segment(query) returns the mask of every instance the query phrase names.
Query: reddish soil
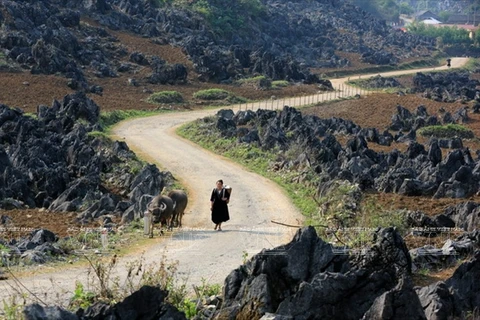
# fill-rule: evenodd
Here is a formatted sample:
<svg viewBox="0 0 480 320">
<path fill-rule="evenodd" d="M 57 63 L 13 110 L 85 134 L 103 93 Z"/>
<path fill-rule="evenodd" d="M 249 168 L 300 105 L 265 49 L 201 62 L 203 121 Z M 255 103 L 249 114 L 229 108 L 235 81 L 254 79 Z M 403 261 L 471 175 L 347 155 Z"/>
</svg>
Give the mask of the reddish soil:
<svg viewBox="0 0 480 320">
<path fill-rule="evenodd" d="M 32 209 L 28 210 L 12 210 L 4 211 L 0 210 L 1 214 L 9 217 L 6 224 L 0 226 L 0 238 L 9 240 L 10 239 L 22 237 L 29 235 L 33 231 L 37 229 L 47 229 L 62 237 L 71 236 L 93 228 L 99 228 L 100 224 L 95 222 L 85 225 L 78 223 L 76 219 L 76 213 L 52 212 L 36 209 Z"/>
<path fill-rule="evenodd" d="M 426 99 L 416 95 L 399 96 L 395 94 L 372 94 L 356 100 L 346 100 L 301 110 L 305 114 L 313 114 L 323 118 L 338 117 L 351 120 L 362 127 L 374 127 L 380 130 L 384 130 L 390 125 L 392 115 L 397 112 L 395 107 L 399 104 L 411 111 L 415 111 L 418 105 L 422 105 L 426 107 L 429 114 L 442 116 L 438 109 L 442 108 L 450 112 L 454 112 L 464 105 L 460 103 L 441 103 Z M 474 196 L 468 199 L 434 199 L 430 197 L 411 197 L 394 194 L 376 193 L 365 193 L 364 204 L 373 203 L 380 208 L 387 210 L 401 209 L 421 211 L 428 215 L 432 216 L 442 213 L 448 207 L 466 201 L 473 201 L 480 202 L 480 196 Z M 427 245 L 432 245 L 436 247 L 442 247 L 446 240 L 450 238 L 454 239 L 462 232 L 449 232 L 436 237 L 420 237 L 407 234 L 404 239 L 408 248 L 415 248 Z M 432 272 L 425 275 L 421 274 L 415 274 L 414 281 L 416 285 L 425 285 L 449 278 L 457 267 L 453 267 Z M 394 143 L 391 147 L 381 146 L 370 142 L 368 147 L 374 150 L 388 152 L 394 148 L 404 151 L 409 147 L 407 143 Z M 469 113 L 471 121 L 465 125 L 473 131 L 476 137 L 480 137 L 480 115 Z M 480 149 L 480 141 L 476 138 L 469 140 L 463 140 L 464 146 L 469 147 L 472 152 Z M 344 146 L 350 137 L 346 136 L 338 136 L 337 140 Z M 411 77 L 401 77 L 406 86 L 410 86 Z M 416 137 L 419 142 L 426 143 L 429 139 L 422 137 Z M 442 150 L 444 158 L 450 150 Z"/>
<path fill-rule="evenodd" d="M 461 107 L 466 105 L 459 102 L 451 103 L 443 103 L 423 98 L 418 95 L 411 95 L 399 96 L 395 94 L 380 93 L 376 93 L 361 97 L 360 99 L 346 100 L 333 103 L 329 103 L 310 108 L 302 109 L 302 113 L 307 114 L 313 114 L 323 118 L 338 117 L 352 121 L 364 128 L 376 128 L 382 131 L 388 128 L 391 123 L 391 116 L 396 113 L 396 106 L 401 105 L 414 113 L 418 105 L 424 105 L 430 115 L 436 115 L 440 118 L 443 114 L 439 111 L 441 107 L 446 111 L 453 113 Z M 480 137 L 480 114 L 469 113 L 470 122 L 464 125 L 473 131 L 476 137 Z M 394 143 L 389 147 L 381 146 L 373 143 L 369 143 L 369 147 L 376 151 L 383 151 L 387 152 L 395 148 L 401 151 L 405 151 L 408 145 L 404 143 Z M 464 146 L 469 148 L 473 151 L 480 149 L 480 143 L 477 138 L 469 140 L 464 140 Z M 429 139 L 419 136 L 418 141 L 423 144 Z M 343 143 L 347 141 L 349 137 L 340 137 L 338 142 Z"/>
<path fill-rule="evenodd" d="M 137 78 L 148 75 L 148 70 L 144 69 L 135 74 L 131 73 L 121 74 L 115 78 L 98 78 L 91 74 L 85 73 L 90 84 L 97 84 L 103 87 L 103 96 L 88 94 L 100 107 L 102 111 L 134 109 L 154 109 L 159 106 L 145 102 L 150 94 L 144 92 L 144 88 L 154 92 L 166 90 L 172 90 L 179 91 L 187 102 L 175 108 L 202 108 L 204 103 L 194 101 L 193 95 L 196 91 L 211 88 L 220 88 L 231 91 L 238 96 L 253 100 L 269 99 L 273 95 L 280 98 L 318 93 L 317 87 L 313 85 L 293 85 L 282 89 L 262 90 L 255 90 L 250 87 L 246 87 L 199 82 L 192 64 L 183 53 L 181 49 L 168 45 L 159 45 L 148 39 L 138 37 L 128 33 L 109 30 L 108 32 L 119 40 L 118 45 L 126 48 L 128 52 L 140 51 L 147 55 L 154 54 L 171 63 L 184 63 L 189 71 L 188 83 L 184 85 L 154 85 L 140 82 L 138 88 L 127 84 L 128 78 Z M 16 72 L 10 72 L 0 71 L 0 103 L 13 107 L 17 107 L 27 112 L 35 113 L 38 105 L 51 105 L 54 99 L 62 100 L 65 95 L 75 92 L 67 86 L 67 79 L 61 76 L 51 75 L 33 75 L 28 71 L 20 70 Z M 61 237 L 80 232 L 86 228 L 95 228 L 99 225 L 95 223 L 87 226 L 82 226 L 77 223 L 75 213 L 56 213 L 34 210 L 16 210 L 6 211 L 0 210 L 0 214 L 8 215 L 11 219 L 11 223 L 8 228 L 0 229 L 0 237 L 5 239 L 16 238 L 30 234 L 34 229 L 45 228 L 57 234 Z M 87 19 L 82 19 L 82 22 L 96 26 L 96 23 Z"/>
<path fill-rule="evenodd" d="M 142 38 L 128 33 L 109 30 L 108 32 L 119 40 L 119 46 L 123 46 L 129 54 L 135 51 L 140 51 L 148 55 L 157 55 L 170 63 L 182 63 L 186 65 L 189 72 L 188 83 L 183 85 L 155 85 L 140 81 L 140 77 L 148 76 L 150 72 L 148 68 L 143 69 L 136 73 L 119 73 L 117 78 L 99 78 L 91 74 L 85 73 L 90 84 L 96 84 L 103 87 L 103 95 L 90 94 L 89 96 L 100 106 L 102 111 L 137 109 L 149 110 L 159 107 L 146 101 L 151 94 L 143 91 L 149 90 L 153 92 L 172 90 L 180 92 L 183 96 L 186 103 L 174 107 L 178 109 L 187 108 L 200 108 L 208 103 L 194 101 L 193 96 L 196 91 L 212 88 L 221 88 L 232 92 L 238 96 L 253 100 L 269 99 L 273 95 L 279 98 L 318 93 L 316 85 L 294 85 L 279 89 L 263 90 L 257 90 L 247 87 L 200 82 L 196 80 L 198 75 L 194 72 L 192 63 L 183 53 L 181 49 L 173 46 L 156 44 L 149 39 Z M 26 112 L 36 112 L 37 106 L 41 104 L 50 106 L 54 99 L 60 100 L 67 94 L 74 92 L 67 86 L 67 78 L 51 75 L 33 75 L 28 71 L 21 71 L 16 73 L 6 72 L 0 72 L 0 103 L 13 107 L 18 107 Z M 139 86 L 132 86 L 127 84 L 128 78 L 137 78 Z M 93 22 L 83 19 L 83 23 L 97 25 Z"/>
</svg>

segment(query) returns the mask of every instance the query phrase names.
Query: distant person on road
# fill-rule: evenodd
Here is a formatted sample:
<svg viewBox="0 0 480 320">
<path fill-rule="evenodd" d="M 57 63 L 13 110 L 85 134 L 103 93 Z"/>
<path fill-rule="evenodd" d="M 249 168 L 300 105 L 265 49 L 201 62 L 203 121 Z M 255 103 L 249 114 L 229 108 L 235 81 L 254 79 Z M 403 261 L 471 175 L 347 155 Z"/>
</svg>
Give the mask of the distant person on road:
<svg viewBox="0 0 480 320">
<path fill-rule="evenodd" d="M 229 204 L 230 193 L 224 188 L 223 184 L 223 180 L 218 180 L 216 183 L 216 187 L 212 191 L 210 200 L 211 204 L 211 217 L 212 221 L 215 225 L 214 230 L 222 231 L 221 226 L 222 223 L 228 221 L 229 219 L 228 202 Z"/>
<path fill-rule="evenodd" d="M 451 59 L 449 58 L 445 61 L 447 61 L 447 67 L 450 68 L 451 66 Z"/>
</svg>

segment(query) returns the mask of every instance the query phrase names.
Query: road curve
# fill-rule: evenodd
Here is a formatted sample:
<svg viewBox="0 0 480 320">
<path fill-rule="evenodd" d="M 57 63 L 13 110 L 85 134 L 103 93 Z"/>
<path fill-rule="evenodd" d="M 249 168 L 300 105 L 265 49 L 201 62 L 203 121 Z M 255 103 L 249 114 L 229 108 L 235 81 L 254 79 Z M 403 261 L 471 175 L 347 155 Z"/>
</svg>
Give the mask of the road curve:
<svg viewBox="0 0 480 320">
<path fill-rule="evenodd" d="M 120 263 L 114 274 L 122 278 L 126 276 L 125 264 L 136 260 L 142 252 L 146 263 L 158 264 L 164 252 L 168 259 L 178 261 L 181 274 L 189 284 L 200 284 L 202 277 L 211 283 L 222 283 L 228 273 L 241 264 L 245 253 L 250 256 L 264 248 L 270 248 L 286 242 L 291 239 L 295 229 L 271 224 L 270 219 L 292 224 L 300 224 L 303 218 L 280 188 L 272 182 L 245 169 L 220 155 L 205 150 L 175 135 L 174 131 L 177 126 L 193 120 L 214 114 L 217 110 L 202 110 L 198 111 L 165 114 L 122 122 L 114 128 L 114 133 L 117 138 L 123 140 L 141 157 L 151 162 L 155 162 L 161 169 L 170 171 L 186 188 L 190 197 L 184 221 L 184 228 L 162 242 L 158 237 L 152 240 L 150 245 L 122 258 Z M 22 292 L 27 293 L 28 301 L 35 301 L 34 296 L 49 304 L 65 304 L 72 295 L 76 280 L 86 284 L 89 277 L 88 268 L 84 266 L 60 268 L 53 266 L 45 266 L 40 272 L 20 279 L 21 284 L 14 279 L 0 281 L 0 301 L 5 300 Z M 210 221 L 209 200 L 210 193 L 217 179 L 222 179 L 233 188 L 230 210 L 231 220 L 224 224 L 224 232 L 213 231 L 213 225 Z M 353 91 L 346 91 L 286 99 L 265 101 L 227 107 L 236 111 L 240 109 L 279 109 L 284 105 L 299 106 L 349 96 Z M 442 67 L 380 73 L 386 76 L 446 69 Z M 468 58 L 452 58 L 452 68 L 461 67 L 467 62 Z M 346 89 L 344 84 L 349 77 L 332 80 L 334 87 Z"/>
</svg>

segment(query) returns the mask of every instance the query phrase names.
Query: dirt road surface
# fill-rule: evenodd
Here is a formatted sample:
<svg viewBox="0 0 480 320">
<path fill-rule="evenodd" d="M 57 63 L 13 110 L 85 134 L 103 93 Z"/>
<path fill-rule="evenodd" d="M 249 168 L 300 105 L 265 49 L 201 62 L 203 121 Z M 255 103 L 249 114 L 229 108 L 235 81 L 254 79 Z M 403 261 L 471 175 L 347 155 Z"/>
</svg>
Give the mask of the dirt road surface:
<svg viewBox="0 0 480 320">
<path fill-rule="evenodd" d="M 263 248 L 271 248 L 288 242 L 296 231 L 295 229 L 272 224 L 271 220 L 297 225 L 301 224 L 303 218 L 280 188 L 270 181 L 247 170 L 220 155 L 209 152 L 175 135 L 174 129 L 184 123 L 216 113 L 216 109 L 198 111 L 166 114 L 145 118 L 130 120 L 117 125 L 113 132 L 118 139 L 123 140 L 141 157 L 156 164 L 163 170 L 168 170 L 185 186 L 189 195 L 189 202 L 183 222 L 184 228 L 163 239 L 157 235 L 149 244 L 120 259 L 113 275 L 126 278 L 125 264 L 137 260 L 142 253 L 147 264 L 158 264 L 163 254 L 171 261 L 178 261 L 180 276 L 186 279 L 188 289 L 193 284 L 200 284 L 203 278 L 210 283 L 217 283 L 221 284 L 230 271 L 239 266 L 247 253 L 249 258 Z M 74 290 L 76 281 L 87 283 L 89 269 L 85 266 L 58 268 L 46 266 L 39 268 L 39 272 L 22 278 L 18 282 L 11 278 L 0 282 L 0 302 L 21 292 L 26 293 L 28 301 L 40 301 L 50 304 L 66 305 Z M 279 109 L 284 105 L 299 106 L 352 95 L 352 91 L 345 90 L 344 84 L 348 77 L 331 81 L 335 88 L 344 88 L 342 92 L 278 100 L 273 100 L 227 107 L 236 111 L 240 109 Z M 225 183 L 233 187 L 232 197 L 229 205 L 231 220 L 225 223 L 221 232 L 213 230 L 214 225 L 210 220 L 209 197 L 217 179 L 223 179 Z M 431 71 L 431 68 L 383 73 L 384 77 L 420 71 Z M 452 58 L 452 68 L 459 67 L 466 63 L 467 58 Z M 446 67 L 438 67 L 434 70 L 446 69 Z"/>
</svg>

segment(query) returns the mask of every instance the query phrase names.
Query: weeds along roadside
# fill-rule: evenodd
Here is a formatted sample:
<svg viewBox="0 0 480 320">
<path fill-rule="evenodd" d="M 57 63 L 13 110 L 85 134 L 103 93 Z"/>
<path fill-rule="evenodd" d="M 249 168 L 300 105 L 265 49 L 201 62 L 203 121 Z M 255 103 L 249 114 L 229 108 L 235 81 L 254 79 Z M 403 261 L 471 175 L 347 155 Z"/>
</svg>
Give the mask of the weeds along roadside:
<svg viewBox="0 0 480 320">
<path fill-rule="evenodd" d="M 380 227 L 395 226 L 401 230 L 405 230 L 404 217 L 404 212 L 389 208 L 382 208 L 370 202 L 364 202 L 358 207 L 352 208 L 345 205 L 347 198 L 356 196 L 361 204 L 361 195 L 358 186 L 345 182 L 340 182 L 326 195 L 319 197 L 317 194 L 319 183 L 318 175 L 310 168 L 305 168 L 300 171 L 290 170 L 277 170 L 276 166 L 279 162 L 294 160 L 299 153 L 298 146 L 294 146 L 284 151 L 277 149 L 267 151 L 251 144 L 239 143 L 236 138 L 222 138 L 218 131 L 213 131 L 214 117 L 208 117 L 185 124 L 177 129 L 177 134 L 209 150 L 222 155 L 242 165 L 250 170 L 275 182 L 288 194 L 294 204 L 305 217 L 305 225 L 316 226 L 318 234 L 326 239 L 356 247 L 360 246 L 368 239 L 373 228 Z M 343 228 L 358 228 L 353 237 L 346 234 L 340 235 L 338 231 Z"/>
<path fill-rule="evenodd" d="M 177 263 L 168 261 L 164 253 L 158 262 L 147 264 L 143 256 L 131 262 L 126 263 L 123 267 L 127 276 L 122 280 L 116 271 L 119 261 L 116 255 L 100 259 L 96 256 L 85 256 L 89 265 L 88 280 L 84 283 L 77 280 L 72 296 L 68 305 L 63 307 L 75 313 L 80 307 L 84 310 L 95 303 L 102 302 L 113 305 L 121 301 L 144 286 L 151 286 L 158 287 L 169 292 L 165 302 L 170 303 L 185 314 L 189 319 L 195 316 L 200 311 L 199 307 L 207 303 L 212 296 L 218 296 L 221 292 L 221 286 L 217 284 L 210 284 L 206 279 L 202 279 L 201 284 L 194 287 L 194 296 L 190 294 L 186 284 L 188 278 L 183 278 L 178 274 Z M 0 319 L 16 320 L 24 318 L 23 311 L 29 296 L 41 304 L 45 305 L 40 297 L 36 297 L 32 292 L 22 293 L 11 297 L 8 301 L 3 301 L 3 314 L 0 313 Z"/>
</svg>

